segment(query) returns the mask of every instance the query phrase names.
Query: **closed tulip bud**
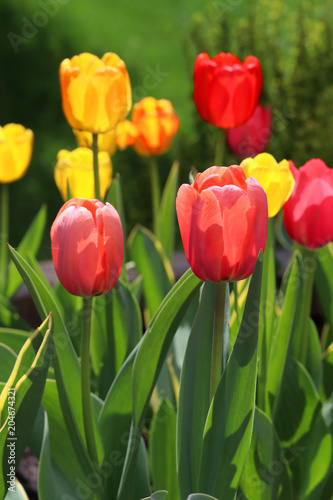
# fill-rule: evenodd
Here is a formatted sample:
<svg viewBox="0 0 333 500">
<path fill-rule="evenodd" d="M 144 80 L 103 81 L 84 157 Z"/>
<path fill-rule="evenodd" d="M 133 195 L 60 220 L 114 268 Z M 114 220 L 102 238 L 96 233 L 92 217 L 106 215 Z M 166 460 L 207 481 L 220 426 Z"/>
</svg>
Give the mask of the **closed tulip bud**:
<svg viewBox="0 0 333 500">
<path fill-rule="evenodd" d="M 274 217 L 289 198 L 293 190 L 295 183 L 294 178 L 290 170 L 288 160 L 283 160 L 279 163 L 277 163 L 274 157 L 267 153 L 262 153 L 253 158 L 248 158 L 242 161 L 241 166 L 243 169 L 247 178 L 252 177 L 256 178 L 266 193 L 268 204 L 268 214 L 269 218 Z"/>
<path fill-rule="evenodd" d="M 86 297 L 103 294 L 111 290 L 116 285 L 121 272 L 124 253 L 124 244 L 122 227 L 119 215 L 113 206 L 108 203 L 106 205 L 95 199 L 89 200 L 78 198 L 74 198 L 65 203 L 59 212 L 51 228 L 51 242 L 52 256 L 56 272 L 60 282 L 70 294 Z"/>
<path fill-rule="evenodd" d="M 0 128 L 0 183 L 11 183 L 21 178 L 26 172 L 31 160 L 33 144 L 33 132 L 19 124 L 10 123 Z"/>
<path fill-rule="evenodd" d="M 269 105 L 265 107 L 258 104 L 250 118 L 242 125 L 226 130 L 226 140 L 231 151 L 240 158 L 252 157 L 265 151 L 268 145 L 271 135 L 272 124 L 271 109 Z"/>
<path fill-rule="evenodd" d="M 91 53 L 83 53 L 68 59 L 63 60 L 60 66 L 60 81 L 63 111 L 68 122 L 73 129 L 88 131 L 95 133 L 103 133 L 114 128 L 117 124 L 127 116 L 131 107 L 131 88 L 128 73 L 124 62 L 115 53 L 107 53 L 100 59 Z"/>
<path fill-rule="evenodd" d="M 287 233 L 291 239 L 300 245 L 311 250 L 320 248 L 333 240 L 333 170 L 326 165 L 321 159 L 311 159 L 298 169 L 297 169 L 292 161 L 289 161 L 290 169 L 295 180 L 295 187 L 289 199 L 284 206 L 284 223 Z"/>
<path fill-rule="evenodd" d="M 259 60 L 253 56 L 248 56 L 243 63 L 235 56 L 229 53 L 221 53 L 210 59 L 207 53 L 201 53 L 196 57 L 194 68 L 194 87 L 193 98 L 197 109 L 202 119 L 217 127 L 224 129 L 235 127 L 243 124 L 251 117 L 258 103 L 262 88 L 262 72 Z"/>
<path fill-rule="evenodd" d="M 117 148 L 116 141 L 116 136 L 115 129 L 113 129 L 104 133 L 98 134 L 98 150 L 106 152 L 111 156 L 115 153 Z M 92 148 L 93 138 L 92 133 L 90 132 L 75 130 L 73 130 L 75 136 L 78 144 L 81 147 Z"/>
<path fill-rule="evenodd" d="M 135 126 L 137 130 L 137 134 L 134 140 L 133 147 L 137 154 L 144 156 L 160 155 L 167 152 L 170 148 L 174 137 L 178 130 L 179 126 L 179 119 L 170 101 L 163 99 L 158 100 L 152 97 L 146 97 L 133 106 L 132 117 L 132 122 Z"/>
<path fill-rule="evenodd" d="M 192 185 L 183 184 L 178 191 L 176 202 L 177 215 L 186 258 L 196 276 L 203 280 L 215 282 L 241 280 L 252 274 L 260 249 L 264 250 L 266 242 L 268 221 L 267 200 L 266 194 L 256 179 L 252 178 L 246 179 L 242 168 L 238 166 L 224 167 L 218 167 L 214 166 L 197 175 Z"/>
<path fill-rule="evenodd" d="M 68 198 L 68 186 L 73 197 L 89 198 L 94 198 L 95 188 L 94 182 L 93 159 L 93 154 L 91 149 L 87 148 L 78 148 L 72 151 L 60 150 L 57 156 L 57 162 L 54 173 L 55 182 L 65 202 Z M 112 165 L 109 154 L 103 151 L 98 153 L 99 173 L 101 196 L 104 198 L 112 180 Z"/>
</svg>

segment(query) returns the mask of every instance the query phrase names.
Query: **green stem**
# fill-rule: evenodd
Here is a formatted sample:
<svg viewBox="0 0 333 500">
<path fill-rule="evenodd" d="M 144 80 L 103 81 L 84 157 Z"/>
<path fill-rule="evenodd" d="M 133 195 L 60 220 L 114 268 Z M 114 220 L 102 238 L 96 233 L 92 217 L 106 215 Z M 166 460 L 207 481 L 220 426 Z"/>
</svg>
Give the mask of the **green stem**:
<svg viewBox="0 0 333 500">
<path fill-rule="evenodd" d="M 153 221 L 153 229 L 156 236 L 158 229 L 158 217 L 160 201 L 160 187 L 158 175 L 158 170 L 156 158 L 155 156 L 150 156 L 150 174 L 152 194 Z"/>
<path fill-rule="evenodd" d="M 297 321 L 298 327 L 302 333 L 299 337 L 303 340 L 297 347 L 298 360 L 303 364 L 305 364 L 308 345 L 308 332 L 309 318 L 311 317 L 311 313 L 313 289 L 316 266 L 316 259 L 315 252 L 307 249 L 301 248 L 301 250 L 303 261 L 303 274 L 301 278 L 300 303 Z"/>
<path fill-rule="evenodd" d="M 83 297 L 83 316 L 82 333 L 81 356 L 81 382 L 82 404 L 84 428 L 88 452 L 93 463 L 98 464 L 98 457 L 94 435 L 91 402 L 90 377 L 90 344 L 91 324 L 92 302 L 92 297 Z"/>
<path fill-rule="evenodd" d="M 217 143 L 216 142 L 215 156 L 214 165 L 217 166 L 223 166 L 225 150 L 226 137 L 226 133 L 224 129 L 220 129 L 219 131 Z"/>
<path fill-rule="evenodd" d="M 8 261 L 8 254 L 7 245 L 9 233 L 9 201 L 8 186 L 6 183 L 2 183 L 1 188 L 1 198 L 0 233 L 0 292 L 4 295 L 6 290 L 7 284 L 7 279 L 8 271 L 7 267 Z"/>
<path fill-rule="evenodd" d="M 95 193 L 95 198 L 99 200 L 101 200 L 100 190 L 99 175 L 98 154 L 98 134 L 92 134 L 92 138 L 93 140 L 92 144 L 93 158 L 94 179 Z"/>
<path fill-rule="evenodd" d="M 222 374 L 226 365 L 228 357 L 228 341 L 229 343 L 228 335 L 224 335 L 227 330 L 225 327 L 226 307 L 226 292 L 227 282 L 221 282 L 216 285 L 215 309 L 212 346 L 211 366 L 210 387 L 210 399 L 212 399 L 214 395 Z"/>
</svg>

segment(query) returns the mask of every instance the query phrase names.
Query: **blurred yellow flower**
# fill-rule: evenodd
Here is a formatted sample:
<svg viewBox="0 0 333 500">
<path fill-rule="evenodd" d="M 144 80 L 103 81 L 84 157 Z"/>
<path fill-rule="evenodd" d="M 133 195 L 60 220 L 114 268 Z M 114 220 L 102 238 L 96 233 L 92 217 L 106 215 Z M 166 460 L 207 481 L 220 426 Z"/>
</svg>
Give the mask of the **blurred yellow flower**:
<svg viewBox="0 0 333 500">
<path fill-rule="evenodd" d="M 78 198 L 95 199 L 94 182 L 93 159 L 92 149 L 81 147 L 72 151 L 64 150 L 59 151 L 57 158 L 57 162 L 54 173 L 55 181 L 64 201 L 68 201 L 68 197 L 67 184 L 73 197 Z M 112 180 L 112 165 L 109 154 L 103 151 L 98 153 L 99 174 L 101 197 L 104 198 Z"/>
<path fill-rule="evenodd" d="M 23 177 L 30 163 L 32 154 L 34 136 L 32 131 L 19 124 L 10 123 L 0 128 L 0 183 L 11 183 Z"/>
<path fill-rule="evenodd" d="M 98 134 L 98 151 L 104 151 L 108 152 L 111 156 L 115 153 L 117 148 L 116 139 L 116 133 L 115 128 L 109 131 L 104 133 Z M 92 132 L 81 131 L 73 129 L 73 131 L 79 146 L 82 147 L 92 148 Z"/>
<path fill-rule="evenodd" d="M 295 180 L 290 170 L 289 163 L 285 159 L 278 163 L 273 156 L 267 153 L 262 153 L 253 158 L 248 158 L 243 160 L 240 165 L 243 169 L 247 178 L 249 177 L 253 177 L 258 180 L 258 181 L 266 193 L 268 204 L 268 216 L 271 217 L 275 216 L 289 198 L 293 190 L 295 184 Z"/>
<path fill-rule="evenodd" d="M 117 147 L 121 150 L 125 149 L 129 146 L 133 145 L 138 135 L 138 130 L 136 126 L 129 120 L 125 120 L 120 122 L 117 126 L 116 131 L 116 137 Z"/>
<path fill-rule="evenodd" d="M 125 64 L 116 53 L 107 53 L 100 59 L 91 53 L 84 53 L 62 61 L 59 72 L 63 111 L 68 122 L 73 129 L 89 131 L 93 133 L 103 133 L 114 128 L 121 120 L 125 119 L 130 110 L 132 102 L 130 80 Z"/>
<path fill-rule="evenodd" d="M 170 149 L 174 136 L 177 132 L 179 127 L 179 119 L 170 101 L 165 99 L 158 100 L 152 97 L 146 97 L 133 106 L 131 123 L 136 127 L 137 133 L 133 143 L 133 147 L 137 154 L 144 156 L 160 155 L 166 152 Z"/>
</svg>

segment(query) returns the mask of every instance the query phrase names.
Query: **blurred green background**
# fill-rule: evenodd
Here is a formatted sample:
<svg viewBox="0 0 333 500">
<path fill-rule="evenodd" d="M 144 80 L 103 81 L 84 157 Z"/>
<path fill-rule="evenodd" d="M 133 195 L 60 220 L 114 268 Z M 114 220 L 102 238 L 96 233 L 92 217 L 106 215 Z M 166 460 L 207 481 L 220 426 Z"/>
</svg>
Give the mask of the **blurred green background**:
<svg viewBox="0 0 333 500">
<path fill-rule="evenodd" d="M 181 126 L 170 152 L 158 158 L 161 183 L 165 181 L 173 159 L 179 159 L 181 168 L 181 182 L 187 182 L 189 171 L 194 167 L 200 170 L 212 166 L 217 130 L 200 120 L 192 100 L 192 72 L 194 60 L 198 53 L 206 51 L 212 56 L 221 51 L 232 52 L 242 60 L 249 54 L 259 57 L 263 67 L 264 85 L 261 102 L 271 104 L 273 115 L 273 134 L 268 150 L 279 160 L 292 159 L 298 167 L 312 157 L 322 158 L 329 166 L 333 165 L 332 135 L 333 131 L 333 50 L 332 11 L 329 0 L 314 1 L 292 0 L 288 3 L 276 0 L 177 0 L 133 1 L 31 0 L 0 0 L 0 126 L 13 121 L 33 130 L 35 135 L 34 152 L 30 168 L 24 178 L 10 186 L 10 241 L 15 247 L 42 203 L 47 203 L 49 228 L 62 202 L 52 177 L 57 153 L 62 148 L 71 149 L 76 147 L 74 136 L 62 113 L 58 76 L 59 63 L 65 58 L 86 51 L 101 57 L 105 52 L 116 52 L 126 63 L 133 86 L 133 103 L 148 95 L 171 100 L 180 118 Z M 150 188 L 146 162 L 130 149 L 113 156 L 114 171 L 121 174 L 127 220 L 130 229 L 138 221 L 147 226 L 151 225 Z M 40 258 L 50 257 L 49 238 L 46 233 Z M 236 163 L 238 159 L 228 154 L 226 164 Z"/>
</svg>

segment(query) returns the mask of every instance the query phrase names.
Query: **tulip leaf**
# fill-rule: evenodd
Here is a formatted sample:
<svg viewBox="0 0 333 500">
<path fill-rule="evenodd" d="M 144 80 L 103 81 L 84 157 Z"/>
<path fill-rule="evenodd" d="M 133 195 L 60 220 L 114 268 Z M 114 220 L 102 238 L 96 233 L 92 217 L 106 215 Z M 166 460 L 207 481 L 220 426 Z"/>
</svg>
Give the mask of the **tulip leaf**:
<svg viewBox="0 0 333 500">
<path fill-rule="evenodd" d="M 174 406 L 165 398 L 163 398 L 157 411 L 153 416 L 149 433 L 149 455 L 150 469 L 152 477 L 152 482 L 155 489 L 166 489 L 173 500 L 179 500 L 176 460 L 176 412 Z"/>
<path fill-rule="evenodd" d="M 0 414 L 1 418 L 0 439 L 0 454 L 2 458 L 2 463 L 0 477 L 0 498 L 4 498 L 8 485 L 7 478 L 9 473 L 17 468 L 25 449 L 36 417 L 43 393 L 50 359 L 52 355 L 51 333 L 52 323 L 50 315 L 34 333 L 27 339 L 18 356 L 12 371 L 0 395 Z"/>
<path fill-rule="evenodd" d="M 187 497 L 187 500 L 218 500 L 216 498 L 206 494 L 196 493 L 194 494 L 192 494 Z"/>
<path fill-rule="evenodd" d="M 333 244 L 330 243 L 316 251 L 317 263 L 317 268 L 315 274 L 315 285 L 316 293 L 325 316 L 326 321 L 329 323 L 331 331 L 333 332 L 333 310 L 332 306 L 333 302 Z"/>
<path fill-rule="evenodd" d="M 16 308 L 8 298 L 0 294 L 0 324 L 5 327 L 8 327 L 16 329 L 28 329 L 29 325 L 22 320 L 19 315 Z"/>
<path fill-rule="evenodd" d="M 270 354 L 268 360 L 265 390 L 266 395 L 265 400 L 265 406 L 267 415 L 273 418 L 279 402 L 279 394 L 288 353 L 291 348 L 291 339 L 295 318 L 295 313 L 297 306 L 298 297 L 297 288 L 295 291 L 295 284 L 297 281 L 299 273 L 298 259 L 294 258 L 285 294 L 283 305 L 282 312 L 277 321 L 274 336 L 272 340 Z"/>
<path fill-rule="evenodd" d="M 35 256 L 39 249 L 43 236 L 46 223 L 47 210 L 46 205 L 43 205 L 35 217 L 21 241 L 17 250 L 23 256 L 27 250 L 28 251 Z M 10 262 L 8 269 L 8 279 L 6 292 L 6 296 L 11 297 L 16 291 L 22 282 L 22 279 L 13 262 Z"/>
<path fill-rule="evenodd" d="M 250 446 L 254 415 L 257 366 L 258 323 L 260 303 L 263 252 L 260 252 L 251 280 L 244 312 L 238 335 L 227 364 L 213 398 L 205 425 L 198 490 L 225 500 L 234 500 Z"/>
<path fill-rule="evenodd" d="M 98 391 L 101 397 L 105 397 L 117 373 L 130 353 L 137 344 L 142 336 L 141 313 L 137 301 L 125 284 L 119 281 L 112 291 L 99 297 L 94 298 L 93 303 L 92 329 L 91 344 L 91 352 L 92 368 L 98 381 Z"/>
<path fill-rule="evenodd" d="M 328 350 L 323 353 L 323 359 L 322 357 L 323 365 L 323 391 L 327 398 L 330 397 L 333 392 L 333 345 L 331 345 L 331 346 Z"/>
<path fill-rule="evenodd" d="M 187 345 L 181 375 L 177 417 L 177 456 L 180 496 L 184 498 L 192 492 L 197 490 L 202 447 L 202 438 L 210 402 L 210 381 L 213 325 L 214 319 L 216 285 L 212 283 L 205 283 L 202 289 L 197 313 Z"/>
<path fill-rule="evenodd" d="M 19 479 L 15 478 L 15 485 L 13 490 L 8 490 L 4 500 L 29 500 L 29 498 L 26 493 L 22 485 L 18 480 Z"/>
<path fill-rule="evenodd" d="M 308 338 L 307 351 L 305 363 L 305 366 L 315 386 L 317 391 L 319 392 L 322 384 L 323 378 L 323 365 L 321 351 L 320 341 L 318 332 L 315 324 L 313 320 L 309 317 L 308 334 Z"/>
<path fill-rule="evenodd" d="M 5 383 L 8 379 L 12 371 L 16 361 L 17 357 L 17 356 L 16 352 L 11 349 L 11 348 L 4 344 L 0 343 L 0 357 L 1 361 L 0 370 L 0 381 Z"/>
<path fill-rule="evenodd" d="M 164 298 L 171 288 L 174 278 L 172 269 L 169 261 L 166 257 L 161 247 L 161 243 L 156 238 L 152 232 L 145 228 L 137 225 L 132 231 L 129 237 L 130 258 L 135 262 L 138 273 L 143 276 L 143 290 L 145 305 L 145 317 L 147 323 L 154 315 Z"/>
<path fill-rule="evenodd" d="M 53 359 L 53 363 L 61 405 L 65 420 L 78 458 L 83 468 L 87 473 L 91 471 L 92 466 L 83 441 L 83 423 L 81 397 L 81 389 L 80 368 L 78 359 L 76 355 L 67 330 L 62 317 L 53 296 L 33 270 L 21 256 L 11 247 L 9 247 L 10 254 L 21 275 L 25 282 L 40 315 L 46 315 L 48 311 L 52 311 L 54 344 L 56 349 L 56 355 Z"/>
<path fill-rule="evenodd" d="M 331 469 L 332 459 L 332 437 L 322 415 L 322 406 L 317 392 L 312 380 L 304 366 L 289 355 L 285 370 L 284 382 L 281 391 L 281 402 L 276 417 L 276 429 L 279 437 L 280 443 L 285 455 L 291 457 L 288 464 L 290 470 L 294 497 L 309 500 L 315 500 L 320 496 Z"/>
<path fill-rule="evenodd" d="M 128 439 L 127 453 L 117 499 L 120 500 L 133 498 L 133 485 L 129 479 L 133 466 L 136 450 L 137 435 L 141 433 L 141 428 L 150 399 L 161 369 L 170 347 L 174 335 L 190 303 L 202 282 L 189 269 L 169 292 L 160 305 L 139 345 L 132 371 L 132 384 L 134 407 L 133 422 Z"/>
<path fill-rule="evenodd" d="M 141 500 L 167 500 L 168 496 L 168 492 L 163 490 L 159 490 L 161 491 L 156 491 L 150 496 L 143 499 Z"/>
<path fill-rule="evenodd" d="M 241 479 L 240 486 L 243 494 L 247 500 L 266 500 L 289 499 L 293 498 L 290 479 L 288 473 L 288 459 L 285 455 L 280 446 L 278 438 L 272 422 L 265 413 L 258 408 L 256 408 L 254 420 L 253 434 L 249 453 Z"/>
<path fill-rule="evenodd" d="M 174 249 L 175 227 L 176 216 L 175 203 L 178 185 L 179 175 L 179 162 L 174 162 L 171 168 L 162 196 L 157 219 L 157 229 L 156 238 L 160 241 L 165 254 L 171 263 L 172 257 L 172 253 Z"/>
<path fill-rule="evenodd" d="M 21 330 L 8 328 L 0 328 L 0 345 L 3 344 L 14 351 L 17 355 L 27 339 L 32 332 L 29 332 Z M 1 360 L 3 358 L 0 356 Z"/>
</svg>

